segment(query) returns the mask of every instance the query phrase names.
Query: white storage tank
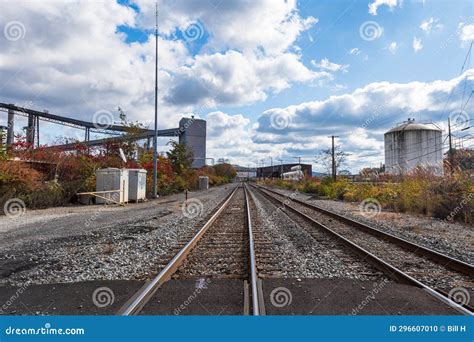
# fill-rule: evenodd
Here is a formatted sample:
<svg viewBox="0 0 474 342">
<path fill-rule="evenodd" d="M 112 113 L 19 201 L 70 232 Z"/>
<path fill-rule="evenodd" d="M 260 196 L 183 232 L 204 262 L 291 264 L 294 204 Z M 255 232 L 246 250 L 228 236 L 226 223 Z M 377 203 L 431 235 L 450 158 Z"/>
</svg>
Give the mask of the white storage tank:
<svg viewBox="0 0 474 342">
<path fill-rule="evenodd" d="M 147 171 L 144 169 L 128 169 L 129 179 L 129 183 L 128 200 L 138 202 L 146 199 L 146 181 Z"/>
<path fill-rule="evenodd" d="M 422 124 L 410 119 L 385 133 L 384 137 L 385 153 L 385 162 L 386 172 L 390 174 L 405 174 L 416 169 L 417 167 L 421 167 L 432 172 L 434 174 L 439 176 L 443 175 L 443 153 L 442 130 L 433 124 Z"/>
<path fill-rule="evenodd" d="M 111 198 L 115 201 L 122 203 L 128 202 L 129 183 L 128 171 L 127 169 L 109 168 L 101 169 L 96 171 L 96 192 L 99 192 L 100 196 Z M 103 204 L 107 201 L 97 196 L 96 201 L 97 204 Z M 100 194 L 101 191 L 113 191 L 116 190 L 115 192 Z"/>
</svg>

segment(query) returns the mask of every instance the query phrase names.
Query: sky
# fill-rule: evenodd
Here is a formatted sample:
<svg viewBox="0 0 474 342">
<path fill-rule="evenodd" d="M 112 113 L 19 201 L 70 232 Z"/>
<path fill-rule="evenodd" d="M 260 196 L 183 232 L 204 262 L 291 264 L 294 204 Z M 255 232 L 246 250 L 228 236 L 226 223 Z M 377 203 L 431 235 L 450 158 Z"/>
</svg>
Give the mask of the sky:
<svg viewBox="0 0 474 342">
<path fill-rule="evenodd" d="M 456 143 L 469 147 L 474 104 L 469 97 L 474 89 L 474 72 L 468 52 L 474 37 L 474 2 L 466 0 L 443 1 L 401 0 L 301 0 L 159 0 L 158 4 L 159 50 L 159 128 L 176 128 L 181 117 L 194 116 L 208 120 L 207 157 L 228 159 L 232 163 L 248 166 L 293 161 L 299 156 L 302 162 L 313 164 L 313 171 L 325 171 L 315 156 L 331 144 L 330 135 L 337 135 L 336 144 L 349 155 L 345 168 L 354 173 L 365 167 L 375 167 L 384 162 L 383 134 L 398 123 L 414 117 L 418 122 L 433 122 L 446 132 L 448 117 L 453 121 Z M 142 0 L 96 1 L 26 1 L 0 0 L 0 101 L 90 121 L 95 119 L 118 122 L 118 106 L 126 113 L 129 120 L 142 122 L 152 128 L 154 113 L 154 47 L 155 1 Z M 41 144 L 52 144 L 62 137 L 83 139 L 84 131 L 41 122 Z M 6 113 L 0 113 L 0 125 L 6 125 Z M 168 148 L 163 137 L 158 148 L 163 151 Z M 24 124 L 20 119 L 15 128 L 19 132 Z"/>
</svg>

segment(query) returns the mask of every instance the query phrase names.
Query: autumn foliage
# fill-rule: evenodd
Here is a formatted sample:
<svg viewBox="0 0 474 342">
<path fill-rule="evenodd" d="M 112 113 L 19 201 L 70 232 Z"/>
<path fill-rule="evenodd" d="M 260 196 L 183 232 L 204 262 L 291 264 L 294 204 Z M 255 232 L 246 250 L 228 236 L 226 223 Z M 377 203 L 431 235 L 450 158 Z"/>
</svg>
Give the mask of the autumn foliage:
<svg viewBox="0 0 474 342">
<path fill-rule="evenodd" d="M 45 146 L 33 149 L 25 141 L 22 137 L 17 137 L 16 142 L 9 150 L 0 154 L 0 206 L 11 198 L 21 198 L 29 208 L 39 208 L 69 204 L 77 201 L 76 192 L 95 191 L 95 170 L 110 167 L 121 168 L 142 168 L 147 170 L 147 190 L 151 193 L 153 177 L 153 152 L 137 146 L 133 149 L 129 148 L 126 142 L 111 142 L 101 147 L 89 148 L 78 143 L 74 151 L 63 151 Z M 199 175 L 205 175 L 210 177 L 210 185 L 216 185 L 230 182 L 235 174 L 232 166 L 228 165 L 224 167 L 207 167 L 197 170 L 191 169 L 188 161 L 180 159 L 182 154 L 173 154 L 173 150 L 183 151 L 183 145 L 175 144 L 167 157 L 159 156 L 158 163 L 157 185 L 159 194 L 167 194 L 180 191 L 196 189 Z M 121 147 L 127 156 L 127 162 L 123 162 L 118 151 Z M 133 157 L 132 150 L 138 151 L 138 158 Z M 192 159 L 192 154 L 185 153 L 184 157 Z M 223 176 L 221 169 L 227 170 Z"/>
</svg>

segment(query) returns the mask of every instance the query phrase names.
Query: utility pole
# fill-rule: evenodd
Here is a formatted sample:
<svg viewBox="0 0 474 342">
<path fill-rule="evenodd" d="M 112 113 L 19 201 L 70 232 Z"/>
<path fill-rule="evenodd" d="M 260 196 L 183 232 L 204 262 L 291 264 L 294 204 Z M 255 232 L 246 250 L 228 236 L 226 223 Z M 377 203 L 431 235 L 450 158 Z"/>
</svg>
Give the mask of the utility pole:
<svg viewBox="0 0 474 342">
<path fill-rule="evenodd" d="M 282 165 L 283 160 L 281 159 L 277 159 L 279 160 L 281 164 L 280 169 L 280 178 L 282 178 L 283 172 L 283 163 Z"/>
<path fill-rule="evenodd" d="M 451 130 L 450 119 L 448 116 L 448 127 L 449 145 L 449 159 L 451 175 L 455 174 L 454 173 L 454 158 L 452 146 L 452 135 Z"/>
<path fill-rule="evenodd" d="M 301 157 L 300 156 L 296 156 L 292 158 L 298 159 L 298 165 L 301 165 Z"/>
<path fill-rule="evenodd" d="M 273 167 L 273 160 L 271 156 L 270 159 L 271 163 L 272 173 L 271 178 L 273 179 L 274 168 Z"/>
<path fill-rule="evenodd" d="M 158 125 L 158 97 L 157 99 L 158 91 L 158 4 L 156 1 L 155 24 L 155 115 L 153 143 L 153 149 L 154 147 L 153 156 L 153 198 L 158 198 L 157 191 L 157 168 L 158 156 L 157 147 Z"/>
<path fill-rule="evenodd" d="M 336 168 L 335 151 L 335 138 L 338 137 L 333 135 L 331 136 L 332 142 L 332 177 L 335 182 L 337 178 Z"/>
</svg>

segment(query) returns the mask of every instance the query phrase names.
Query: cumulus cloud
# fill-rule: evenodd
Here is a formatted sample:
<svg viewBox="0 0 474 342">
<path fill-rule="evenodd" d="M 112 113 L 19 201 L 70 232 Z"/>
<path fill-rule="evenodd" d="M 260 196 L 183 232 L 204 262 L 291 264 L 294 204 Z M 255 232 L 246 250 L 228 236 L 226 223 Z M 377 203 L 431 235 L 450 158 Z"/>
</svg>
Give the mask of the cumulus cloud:
<svg viewBox="0 0 474 342">
<path fill-rule="evenodd" d="M 370 14 L 375 16 L 377 13 L 379 7 L 384 5 L 388 6 L 390 10 L 393 10 L 397 5 L 397 0 L 374 0 L 373 2 L 368 5 L 369 11 Z"/>
<path fill-rule="evenodd" d="M 420 39 L 416 37 L 413 38 L 412 46 L 414 51 L 416 52 L 420 51 L 423 47 L 421 40 L 422 39 Z"/>
<path fill-rule="evenodd" d="M 437 18 L 431 17 L 430 18 L 423 21 L 422 22 L 419 27 L 427 34 L 429 34 L 433 31 L 440 31 L 443 27 L 443 26 L 439 21 Z"/>
<path fill-rule="evenodd" d="M 144 33 L 145 43 L 127 44 L 125 35 L 117 31 L 118 26 L 124 25 L 133 27 L 136 22 L 136 13 L 129 7 L 120 5 L 115 2 L 20 2 L 12 6 L 2 6 L 0 17 L 0 27 L 4 28 L 12 19 L 21 22 L 26 31 L 23 40 L 11 41 L 0 35 L 1 46 L 0 53 L 0 76 L 2 80 L 9 80 L 1 84 L 2 99 L 9 102 L 18 103 L 30 102 L 33 108 L 47 108 L 50 112 L 90 121 L 97 110 L 107 110 L 117 113 L 118 105 L 133 119 L 149 122 L 153 114 L 153 95 L 154 41 Z M 160 88 L 165 89 L 169 87 L 170 72 L 175 71 L 190 58 L 187 49 L 182 42 L 160 39 Z M 169 127 L 176 124 L 179 116 L 173 111 L 163 107 L 163 112 L 167 114 L 161 117 L 160 124 Z"/>
<path fill-rule="evenodd" d="M 398 83 L 380 82 L 369 84 L 350 93 L 330 97 L 323 101 L 307 102 L 282 108 L 275 108 L 265 111 L 259 119 L 253 137 L 254 142 L 265 145 L 271 143 L 279 145 L 290 150 L 297 150 L 304 156 L 312 156 L 320 146 L 315 147 L 313 143 L 320 144 L 327 146 L 329 142 L 326 137 L 333 134 L 340 135 L 339 141 L 347 152 L 355 156 L 363 156 L 369 154 L 375 154 L 371 161 L 383 161 L 383 134 L 397 123 L 412 117 L 420 117 L 424 120 L 432 120 L 442 125 L 452 111 L 459 108 L 465 84 L 471 90 L 474 86 L 474 68 L 467 71 L 459 77 L 446 81 Z M 271 119 L 275 116 L 285 117 L 290 124 L 284 129 L 275 129 Z M 474 104 L 469 104 L 465 110 L 471 112 L 474 108 Z M 453 94 L 449 103 L 445 102 L 451 92 Z M 356 164 L 352 164 L 352 169 L 357 169 Z M 363 163 L 367 163 L 366 159 L 359 159 Z"/>
<path fill-rule="evenodd" d="M 200 22 L 206 30 L 212 33 L 208 45 L 212 48 L 219 48 L 226 47 L 232 49 L 247 51 L 263 50 L 267 54 L 278 54 L 290 48 L 301 33 L 317 23 L 318 19 L 310 16 L 305 18 L 301 17 L 297 10 L 297 0 L 282 1 L 268 0 L 253 1 L 241 0 L 228 1 L 214 0 L 203 1 L 199 0 L 180 1 L 172 0 L 160 0 L 159 5 L 159 23 L 160 31 L 167 35 L 172 35 L 176 29 L 185 30 L 191 23 Z M 147 0 L 137 0 L 135 1 L 143 11 L 143 16 L 140 23 L 146 27 L 153 26 L 154 2 Z"/>
<path fill-rule="evenodd" d="M 118 105 L 134 120 L 151 121 L 153 117 L 154 91 L 154 37 L 142 28 L 151 28 L 154 24 L 154 1 L 136 0 L 139 11 L 114 1 L 100 2 L 72 2 L 68 1 L 36 2 L 20 2 L 14 6 L 2 6 L 0 25 L 3 29 L 10 21 L 19 21 L 27 29 L 22 40 L 10 41 L 1 34 L 0 65 L 0 78 L 7 81 L 2 84 L 2 96 L 9 102 L 32 102 L 33 108 L 46 108 L 54 113 L 89 120 L 97 110 L 106 109 L 115 113 Z M 219 105 L 252 103 L 266 98 L 269 93 L 278 93 L 295 82 L 308 82 L 331 77 L 327 72 L 316 72 L 307 68 L 300 60 L 295 42 L 299 35 L 317 22 L 316 18 L 299 16 L 296 0 L 276 1 L 270 0 L 251 2 L 242 0 L 232 1 L 177 1 L 159 1 L 159 87 L 160 127 L 174 127 L 182 114 L 195 110 L 194 106 L 205 104 L 207 108 Z M 190 54 L 189 41 L 178 38 L 178 33 L 194 23 L 199 23 L 208 35 L 208 39 L 197 55 Z M 120 32 L 119 27 L 137 29 L 142 36 L 140 42 L 128 43 L 126 34 Z"/>
<path fill-rule="evenodd" d="M 222 104 L 244 104 L 264 100 L 269 92 L 277 93 L 284 89 L 288 88 L 291 82 L 303 82 L 331 77 L 328 73 L 311 71 L 299 61 L 299 56 L 291 53 L 284 53 L 277 56 L 261 58 L 252 54 L 245 54 L 232 50 L 225 53 L 218 53 L 210 55 L 201 55 L 196 57 L 194 63 L 188 67 L 183 67 L 179 74 L 174 78 L 174 86 L 170 88 L 165 98 L 167 102 L 175 105 L 184 104 L 192 105 L 207 101 L 213 105 Z"/>
</svg>

